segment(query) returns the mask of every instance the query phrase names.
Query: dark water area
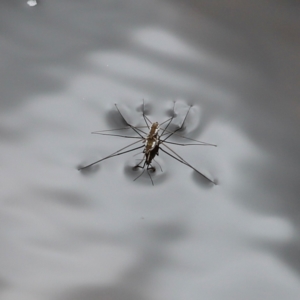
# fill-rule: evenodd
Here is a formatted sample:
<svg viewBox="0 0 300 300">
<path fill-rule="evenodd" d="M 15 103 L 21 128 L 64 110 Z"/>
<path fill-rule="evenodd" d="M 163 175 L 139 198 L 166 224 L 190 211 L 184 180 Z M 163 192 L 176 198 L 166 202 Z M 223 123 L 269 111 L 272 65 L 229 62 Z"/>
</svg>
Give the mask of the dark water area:
<svg viewBox="0 0 300 300">
<path fill-rule="evenodd" d="M 300 114 L 300 3 L 294 0 L 284 1 L 156 1 L 136 0 L 38 1 L 36 6 L 28 6 L 27 1 L 13 0 L 1 3 L 0 18 L 0 140 L 1 203 L 0 299 L 111 300 L 205 299 L 214 300 L 237 299 L 299 299 L 300 295 L 300 205 L 299 136 Z M 217 145 L 217 147 L 171 145 L 174 150 L 196 168 L 219 183 L 213 186 L 191 169 L 161 152 L 156 160 L 163 169 L 152 174 L 154 187 L 146 173 L 134 182 L 139 171 L 133 171 L 132 166 L 137 158 L 134 152 L 108 159 L 84 172 L 79 172 L 77 168 L 109 155 L 134 141 L 123 138 L 89 134 L 94 131 L 121 127 L 125 124 L 114 107 L 116 102 L 128 121 L 135 126 L 143 125 L 142 108 L 143 98 L 149 119 L 160 123 L 170 118 L 174 100 L 176 104 L 174 124 L 181 124 L 188 107 L 192 105 L 183 134 L 188 137 Z"/>
</svg>

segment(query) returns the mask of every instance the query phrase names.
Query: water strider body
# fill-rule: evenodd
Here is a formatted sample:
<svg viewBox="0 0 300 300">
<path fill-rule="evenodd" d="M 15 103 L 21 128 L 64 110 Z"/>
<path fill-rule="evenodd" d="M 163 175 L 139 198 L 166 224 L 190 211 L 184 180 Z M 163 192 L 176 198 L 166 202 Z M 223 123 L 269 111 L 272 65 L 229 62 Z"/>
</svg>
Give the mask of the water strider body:
<svg viewBox="0 0 300 300">
<path fill-rule="evenodd" d="M 127 138 L 138 139 L 138 141 L 132 143 L 105 157 L 86 166 L 78 168 L 81 170 L 88 168 L 104 160 L 136 150 L 143 148 L 143 157 L 139 163 L 132 168 L 135 169 L 140 168 L 144 171 L 137 177 L 134 180 L 138 179 L 144 172 L 146 169 L 153 186 L 154 184 L 149 171 L 155 172 L 156 168 L 152 165 L 155 160 L 155 157 L 159 155 L 159 150 L 160 150 L 176 160 L 189 167 L 205 178 L 214 185 L 216 183 L 191 165 L 174 151 L 168 144 L 171 144 L 183 146 L 193 145 L 216 146 L 215 145 L 202 142 L 176 134 L 180 130 L 183 128 L 186 119 L 192 106 L 190 106 L 180 127 L 179 127 L 173 132 L 168 130 L 168 128 L 172 122 L 175 116 L 175 101 L 173 108 L 173 116 L 167 120 L 160 124 L 157 122 L 152 123 L 149 118 L 145 115 L 144 108 L 144 101 L 143 103 L 143 116 L 146 126 L 138 127 L 133 126 L 127 122 L 115 103 L 115 106 L 120 115 L 128 126 L 123 128 L 93 132 L 94 133 L 103 135 L 116 136 Z M 131 128 L 138 136 L 131 136 L 116 134 L 111 134 L 106 132 L 122 130 Z M 179 136 L 179 137 L 193 141 L 195 143 L 178 143 L 167 141 L 173 135 Z M 126 149 L 140 142 L 144 143 L 143 145 L 127 150 Z M 147 128 L 149 132 L 148 134 L 141 128 Z M 168 124 L 163 128 L 160 126 L 166 123 Z"/>
<path fill-rule="evenodd" d="M 158 134 L 159 130 L 159 124 L 160 123 L 156 122 L 151 125 L 150 131 L 147 137 L 143 142 L 145 143 L 145 147 L 143 151 L 144 155 L 144 159 L 137 165 L 133 168 L 140 168 L 144 169 L 146 165 L 147 167 L 147 171 L 151 170 L 151 171 L 155 172 L 155 167 L 152 166 L 152 161 L 154 160 L 155 156 L 158 156 L 159 152 L 159 138 Z M 140 177 L 143 173 L 140 173 L 142 174 L 135 179 L 135 180 Z M 144 163 L 142 166 L 140 165 L 143 161 Z M 150 176 L 151 180 L 153 179 Z"/>
</svg>

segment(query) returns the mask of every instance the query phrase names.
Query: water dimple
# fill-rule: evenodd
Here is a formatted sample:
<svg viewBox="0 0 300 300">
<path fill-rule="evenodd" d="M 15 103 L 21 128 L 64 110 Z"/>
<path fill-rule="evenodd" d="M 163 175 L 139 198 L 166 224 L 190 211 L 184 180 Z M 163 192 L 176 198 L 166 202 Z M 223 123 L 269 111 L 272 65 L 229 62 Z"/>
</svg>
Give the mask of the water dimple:
<svg viewBox="0 0 300 300">
<path fill-rule="evenodd" d="M 87 163 L 83 163 L 81 164 L 76 167 L 79 172 L 84 176 L 92 175 L 93 174 L 97 172 L 100 168 L 100 164 L 96 164 L 86 168 L 83 167 L 85 167 L 89 164 Z"/>
<path fill-rule="evenodd" d="M 211 177 L 212 176 L 206 176 L 208 177 L 214 182 L 211 182 L 206 178 L 203 176 L 199 174 L 195 171 L 193 171 L 192 174 L 192 178 L 194 182 L 202 188 L 210 189 L 217 185 L 218 185 L 218 180 Z"/>
<path fill-rule="evenodd" d="M 124 172 L 127 178 L 144 185 L 151 185 L 153 180 L 153 185 L 157 185 L 161 184 L 167 179 L 168 175 L 167 169 L 165 165 L 161 159 L 159 158 L 155 158 L 155 160 L 152 165 L 155 169 L 154 171 L 152 170 L 148 170 L 147 172 L 147 165 L 143 168 L 135 167 L 137 166 L 137 165 L 141 160 L 142 159 L 137 159 L 133 157 L 127 161 L 124 168 Z M 143 167 L 143 162 L 141 165 Z M 151 180 L 152 177 L 152 182 Z"/>
</svg>

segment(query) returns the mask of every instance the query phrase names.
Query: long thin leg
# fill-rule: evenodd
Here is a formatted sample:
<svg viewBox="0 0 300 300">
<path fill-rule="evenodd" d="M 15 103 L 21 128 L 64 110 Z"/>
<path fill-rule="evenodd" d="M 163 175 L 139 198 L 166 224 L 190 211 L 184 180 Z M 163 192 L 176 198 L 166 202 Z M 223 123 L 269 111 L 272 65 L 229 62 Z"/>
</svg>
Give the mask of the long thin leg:
<svg viewBox="0 0 300 300">
<path fill-rule="evenodd" d="M 141 148 L 145 146 L 138 146 L 140 147 L 136 147 L 136 148 L 121 152 L 114 154 L 112 154 L 106 157 L 95 162 L 84 167 L 78 168 L 78 170 L 86 169 L 87 168 L 100 162 L 109 158 L 110 158 L 120 155 L 136 150 Z"/>
<path fill-rule="evenodd" d="M 151 125 L 152 123 L 149 118 L 145 115 L 145 107 L 144 100 L 143 98 L 143 102 L 142 111 L 144 120 L 148 128 L 149 130 L 150 128 L 150 124 L 149 126 L 148 121 Z"/>
<path fill-rule="evenodd" d="M 159 124 L 162 125 L 163 125 L 163 124 L 168 122 L 169 121 L 174 118 L 174 117 L 175 116 L 171 117 L 163 122 Z M 164 129 L 159 129 L 162 130 Z"/>
<path fill-rule="evenodd" d="M 139 149 L 145 146 L 143 145 L 136 148 L 132 149 L 122 152 L 121 151 L 141 141 L 137 141 L 135 142 L 130 144 L 122 148 L 106 157 L 104 157 L 104 158 L 97 161 L 84 167 L 77 168 L 79 169 L 77 170 L 81 170 L 89 167 L 104 160 L 109 158 L 112 157 L 126 153 L 131 151 Z"/>
<path fill-rule="evenodd" d="M 147 172 L 149 176 L 153 186 L 154 186 L 154 183 L 151 176 L 149 172 L 149 168 L 147 166 Z"/>
<path fill-rule="evenodd" d="M 199 174 L 205 178 L 209 181 L 214 184 L 216 184 L 215 182 L 202 173 L 198 170 L 192 166 L 180 156 L 173 150 L 169 147 L 167 145 L 163 144 L 166 147 L 176 155 L 177 156 L 175 156 L 168 152 L 163 149 L 164 148 L 159 147 L 160 149 L 168 155 L 185 165 L 191 168 Z"/>
<path fill-rule="evenodd" d="M 145 160 L 140 158 L 135 160 L 140 162 L 134 167 L 132 168 L 137 168 L 141 166 L 137 166 Z"/>
<path fill-rule="evenodd" d="M 141 177 L 144 173 L 146 169 L 145 168 L 146 160 L 143 165 L 144 166 L 140 166 L 140 165 L 144 160 L 143 158 L 142 160 L 139 164 L 134 167 L 137 168 L 141 168 L 143 169 L 142 173 L 135 178 L 134 181 Z M 148 175 L 149 176 L 153 186 L 154 186 L 154 183 L 151 176 L 149 172 L 150 169 L 154 170 L 156 169 L 152 166 L 150 167 L 152 168 L 149 168 L 149 164 L 147 167 L 147 171 Z"/>
<path fill-rule="evenodd" d="M 137 129 L 138 131 L 143 133 L 143 135 L 144 133 L 146 137 L 148 133 L 147 133 L 144 131 L 136 127 L 135 126 L 136 131 Z"/>
<path fill-rule="evenodd" d="M 163 173 L 163 171 L 161 165 L 155 160 L 153 158 L 153 162 L 154 161 L 157 163 Z"/>
<path fill-rule="evenodd" d="M 131 128 L 142 138 L 144 137 L 140 134 L 140 133 L 135 127 L 128 123 L 120 111 L 116 103 L 115 106 L 117 110 L 123 119 L 126 124 Z"/>
<path fill-rule="evenodd" d="M 144 168 L 145 166 L 146 161 L 145 160 L 145 154 L 144 156 L 141 160 L 134 168 Z M 140 164 L 144 161 L 145 161 L 143 165 L 144 166 L 140 166 Z"/>
<path fill-rule="evenodd" d="M 190 106 L 182 123 L 180 127 L 178 128 L 173 132 L 168 135 L 163 141 L 164 142 L 166 140 L 178 131 L 182 129 L 186 120 L 190 110 L 192 106 Z M 162 136 L 164 132 L 165 131 L 163 131 Z"/>
<path fill-rule="evenodd" d="M 136 156 L 140 154 L 143 154 L 145 152 L 141 152 L 137 153 L 134 155 L 132 156 Z M 143 157 L 143 159 L 144 159 L 144 158 Z"/>
<path fill-rule="evenodd" d="M 116 136 L 125 138 L 129 138 L 142 140 L 142 138 L 140 137 L 136 137 L 123 135 L 113 134 L 109 134 L 96 132 L 92 132 L 92 134 L 96 134 L 108 136 Z"/>
<path fill-rule="evenodd" d="M 167 125 L 163 130 L 162 134 L 160 135 L 163 135 L 165 131 L 166 129 L 167 131 L 167 129 L 173 120 L 175 116 L 175 106 L 176 102 L 174 100 L 173 111 L 173 115 L 169 120 L 168 124 Z M 166 122 L 161 123 L 163 124 Z"/>
<path fill-rule="evenodd" d="M 204 145 L 208 145 L 217 147 L 217 145 L 204 142 L 194 139 L 186 137 L 182 135 L 177 134 L 174 132 L 170 132 L 172 131 L 165 130 L 166 132 L 171 133 L 176 136 L 178 136 L 185 139 L 193 141 L 200 143 Z M 167 135 L 167 133 L 163 134 L 163 135 L 161 133 L 160 137 L 162 137 L 164 135 Z M 165 142 L 166 140 L 167 139 L 162 140 Z M 162 130 L 164 129 L 159 129 Z"/>
<path fill-rule="evenodd" d="M 186 144 L 182 143 L 177 143 L 168 141 L 164 141 L 164 143 L 177 145 L 184 146 L 196 145 L 199 146 L 215 146 L 217 145 L 202 143 L 197 144 L 193 143 L 195 144 L 191 143 Z"/>
<path fill-rule="evenodd" d="M 122 127 L 124 128 L 120 128 L 105 130 L 95 131 L 91 133 L 99 133 L 108 132 L 122 130 L 130 129 L 132 127 Z M 135 127 L 135 129 L 146 128 L 148 127 L 146 126 L 139 126 Z"/>
<path fill-rule="evenodd" d="M 140 177 L 142 176 L 145 171 L 145 168 L 144 168 L 141 174 L 136 177 L 133 181 L 135 181 Z"/>
</svg>

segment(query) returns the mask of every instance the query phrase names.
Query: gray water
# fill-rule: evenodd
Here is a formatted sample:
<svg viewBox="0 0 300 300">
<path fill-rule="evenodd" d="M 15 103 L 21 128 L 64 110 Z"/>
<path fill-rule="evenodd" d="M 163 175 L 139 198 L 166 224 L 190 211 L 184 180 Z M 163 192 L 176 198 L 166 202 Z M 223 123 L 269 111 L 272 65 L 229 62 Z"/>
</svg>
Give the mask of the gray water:
<svg viewBox="0 0 300 300">
<path fill-rule="evenodd" d="M 298 1 L 245 1 L 189 1 L 103 0 L 72 1 L 62 0 L 40 1 L 31 8 L 25 1 L 2 1 L 0 12 L 0 89 L 1 93 L 0 128 L 1 147 L 0 152 L 1 196 L 0 299 L 111 300 L 207 299 L 212 300 L 247 299 L 295 300 L 300 298 L 299 180 L 300 62 L 300 6 Z M 88 172 L 78 172 L 77 167 L 101 158 L 127 145 L 132 140 L 89 134 L 93 131 L 122 126 L 122 121 L 115 111 L 114 102 L 133 125 L 142 124 L 141 107 L 144 98 L 150 120 L 162 122 L 169 117 L 173 101 L 177 104 L 175 123 L 180 123 L 188 107 L 192 105 L 184 135 L 218 145 L 218 147 L 172 147 L 193 166 L 217 181 L 219 185 L 211 186 L 192 170 L 161 152 L 158 159 L 164 171 L 153 174 L 154 187 L 146 174 L 134 182 L 135 174 L 131 169 L 134 152 L 107 160 Z"/>
</svg>

